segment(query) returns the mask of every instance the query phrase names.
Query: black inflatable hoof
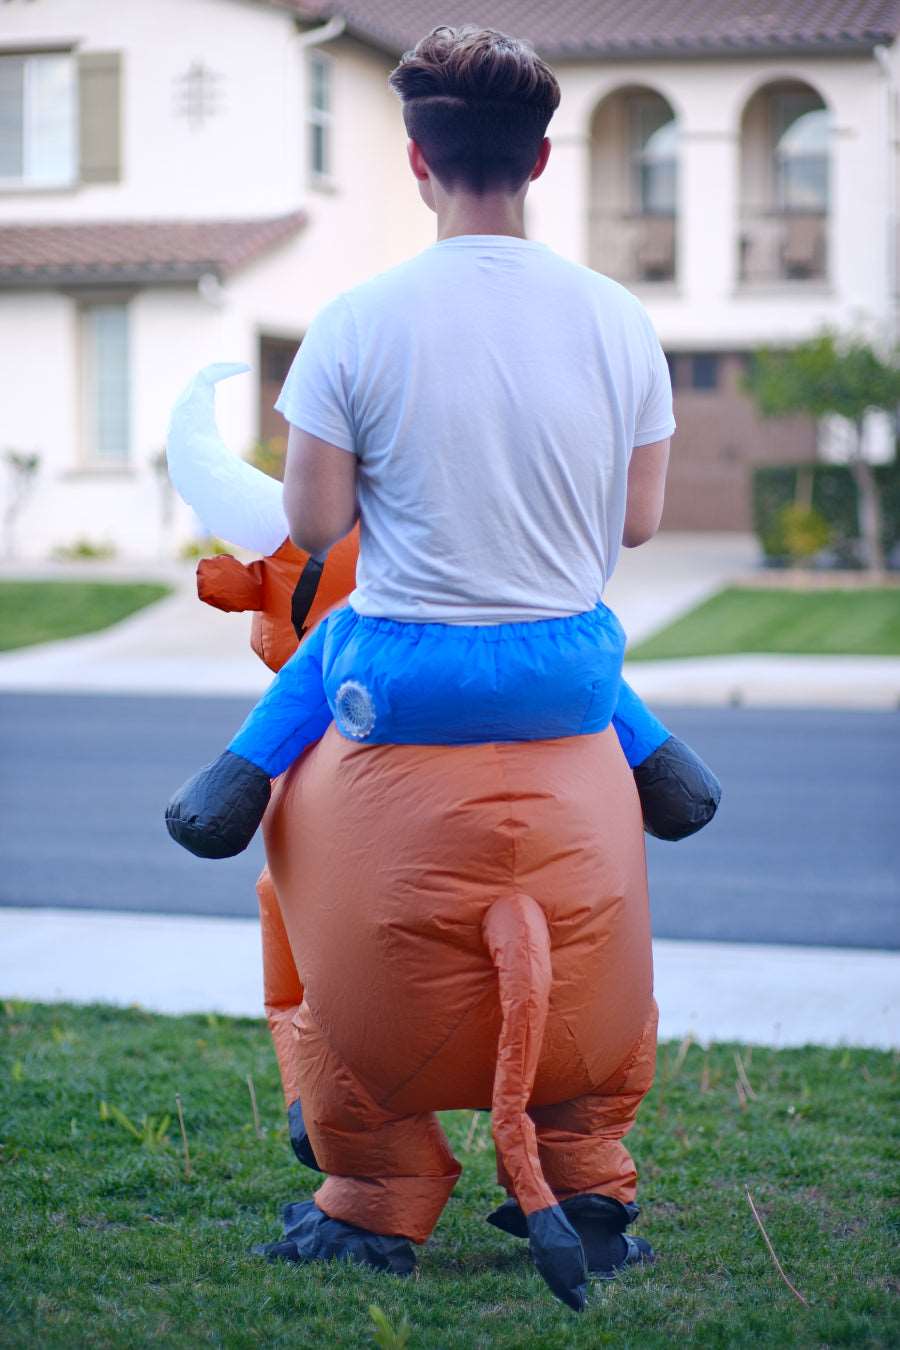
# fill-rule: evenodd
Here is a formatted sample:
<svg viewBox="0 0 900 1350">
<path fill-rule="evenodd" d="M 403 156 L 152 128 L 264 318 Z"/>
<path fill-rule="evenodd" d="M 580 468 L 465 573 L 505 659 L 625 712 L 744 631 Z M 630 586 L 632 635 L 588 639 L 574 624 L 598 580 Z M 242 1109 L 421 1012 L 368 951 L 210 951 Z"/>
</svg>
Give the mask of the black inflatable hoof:
<svg viewBox="0 0 900 1350">
<path fill-rule="evenodd" d="M 526 1221 L 531 1253 L 537 1269 L 556 1297 L 576 1311 L 583 1311 L 587 1301 L 587 1273 L 584 1251 L 578 1234 L 569 1222 L 560 1206 L 554 1205 L 528 1214 Z"/>
<path fill-rule="evenodd" d="M 253 1245 L 251 1252 L 270 1261 L 285 1260 L 301 1264 L 333 1260 L 343 1260 L 403 1276 L 409 1276 L 415 1269 L 416 1259 L 411 1242 L 404 1237 L 382 1235 L 330 1218 L 312 1201 L 288 1204 L 283 1211 L 284 1237 L 275 1243 Z"/>
<path fill-rule="evenodd" d="M 656 1259 L 653 1249 L 645 1239 L 632 1237 L 623 1230 L 640 1215 L 636 1204 L 625 1204 L 611 1197 L 586 1193 L 562 1201 L 559 1207 L 581 1240 L 589 1275 L 608 1280 L 626 1266 L 651 1263 Z M 528 1221 L 516 1201 L 510 1198 L 486 1217 L 489 1223 L 513 1236 L 524 1239 L 529 1236 Z"/>
<path fill-rule="evenodd" d="M 271 795 L 271 782 L 267 773 L 243 757 L 227 750 L 219 758 L 189 779 L 169 801 L 165 815 L 168 832 L 176 842 L 198 857 L 216 859 L 234 856 L 246 849 L 262 820 Z"/>
<path fill-rule="evenodd" d="M 645 830 L 656 837 L 670 842 L 686 838 L 703 828 L 714 816 L 721 798 L 721 786 L 715 775 L 693 750 L 677 737 L 671 736 L 633 770 L 641 804 Z"/>
<path fill-rule="evenodd" d="M 288 1108 L 289 1137 L 294 1152 L 299 1161 L 306 1166 L 321 1173 L 323 1169 L 318 1165 L 306 1128 L 303 1116 L 301 1102 L 298 1097 Z"/>
<path fill-rule="evenodd" d="M 572 1197 L 563 1203 L 563 1209 L 582 1241 L 590 1275 L 604 1279 L 610 1279 L 626 1266 L 654 1261 L 654 1254 L 650 1245 L 645 1239 L 632 1237 L 623 1231 L 639 1214 L 638 1205 L 625 1204 L 612 1197 L 593 1194 Z"/>
</svg>

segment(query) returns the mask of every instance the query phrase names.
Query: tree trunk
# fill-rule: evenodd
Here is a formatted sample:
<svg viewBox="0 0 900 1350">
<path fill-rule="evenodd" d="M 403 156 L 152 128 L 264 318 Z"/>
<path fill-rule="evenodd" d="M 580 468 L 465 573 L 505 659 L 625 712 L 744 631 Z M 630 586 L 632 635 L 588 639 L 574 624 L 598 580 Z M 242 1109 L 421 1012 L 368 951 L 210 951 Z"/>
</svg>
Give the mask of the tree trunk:
<svg viewBox="0 0 900 1350">
<path fill-rule="evenodd" d="M 850 466 L 858 491 L 858 519 L 866 567 L 882 573 L 885 569 L 885 559 L 882 541 L 882 519 L 880 497 L 872 465 L 863 458 L 862 423 L 856 423 L 856 448 L 850 462 Z"/>
</svg>

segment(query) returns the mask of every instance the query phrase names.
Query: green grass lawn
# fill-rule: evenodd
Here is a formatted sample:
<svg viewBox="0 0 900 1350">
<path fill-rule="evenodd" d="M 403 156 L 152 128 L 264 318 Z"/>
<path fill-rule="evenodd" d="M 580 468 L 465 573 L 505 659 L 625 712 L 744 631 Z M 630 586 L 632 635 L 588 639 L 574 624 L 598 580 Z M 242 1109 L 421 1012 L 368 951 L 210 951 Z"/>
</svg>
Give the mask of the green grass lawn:
<svg viewBox="0 0 900 1350">
<path fill-rule="evenodd" d="M 628 652 L 629 660 L 649 660 L 749 653 L 900 655 L 900 589 L 798 591 L 733 587 L 725 589 Z"/>
<path fill-rule="evenodd" d="M 894 1346 L 900 1343 L 896 1249 L 890 1230 L 891 1149 L 896 1144 L 897 1060 L 889 1054 L 856 1050 L 740 1051 L 754 1096 L 739 1100 L 734 1047 L 661 1047 L 659 1080 L 630 1139 L 642 1175 L 640 1231 L 658 1247 L 658 1264 L 594 1286 L 589 1308 L 580 1318 L 555 1301 L 531 1266 L 524 1246 L 482 1222 L 497 1199 L 488 1118 L 461 1111 L 444 1119 L 465 1171 L 430 1243 L 420 1251 L 420 1275 L 405 1281 L 347 1266 L 271 1266 L 247 1254 L 252 1243 L 277 1237 L 279 1204 L 310 1195 L 317 1181 L 291 1155 L 269 1036 L 262 1022 L 8 1003 L 0 1014 L 0 1185 L 0 1345 L 52 1347 L 356 1347 L 376 1344 L 369 1307 L 377 1303 L 396 1332 L 407 1321 L 409 1349 L 463 1347 L 558 1350 L 562 1347 L 769 1347 Z M 809 1302 L 800 1304 L 779 1279 L 746 1203 L 748 1185 L 786 1273 Z M 182 1095 L 193 1170 L 186 1180 L 174 1104 Z M 152 1117 L 144 1144 L 102 1102 L 137 1121 Z M 263 1133 L 255 1131 L 246 1078 L 253 1075 Z"/>
<path fill-rule="evenodd" d="M 170 588 L 161 584 L 96 582 L 76 580 L 72 581 L 0 581 L 0 650 L 6 650 L 98 631 L 109 626 L 170 593 Z"/>
</svg>

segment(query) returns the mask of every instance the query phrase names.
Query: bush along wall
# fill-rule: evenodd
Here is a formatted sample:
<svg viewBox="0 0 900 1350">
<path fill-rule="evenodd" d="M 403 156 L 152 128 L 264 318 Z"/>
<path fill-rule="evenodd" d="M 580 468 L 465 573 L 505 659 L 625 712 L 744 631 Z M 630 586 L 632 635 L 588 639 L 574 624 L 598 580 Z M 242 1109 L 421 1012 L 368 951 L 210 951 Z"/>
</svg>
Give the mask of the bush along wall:
<svg viewBox="0 0 900 1350">
<path fill-rule="evenodd" d="M 773 565 L 787 565 L 803 561 L 805 556 L 796 542 L 798 538 L 824 538 L 827 530 L 827 544 L 817 552 L 815 561 L 821 564 L 852 568 L 860 566 L 858 491 L 850 470 L 845 464 L 804 464 L 759 467 L 753 471 L 752 496 L 754 529 L 766 559 Z M 891 566 L 900 568 L 900 458 L 877 467 L 875 473 L 881 499 L 885 556 Z M 797 526 L 806 516 L 807 529 L 798 531 Z"/>
</svg>

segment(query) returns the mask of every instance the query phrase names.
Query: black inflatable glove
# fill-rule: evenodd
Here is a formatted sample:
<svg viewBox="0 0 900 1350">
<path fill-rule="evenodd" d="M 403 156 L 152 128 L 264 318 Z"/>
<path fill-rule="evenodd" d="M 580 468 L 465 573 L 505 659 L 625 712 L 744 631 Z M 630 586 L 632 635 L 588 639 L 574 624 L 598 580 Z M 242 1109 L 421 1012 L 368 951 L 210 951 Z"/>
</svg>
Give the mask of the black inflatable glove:
<svg viewBox="0 0 900 1350">
<path fill-rule="evenodd" d="M 266 772 L 242 756 L 226 750 L 218 759 L 195 774 L 173 796 L 167 806 L 165 815 L 168 832 L 175 841 L 198 857 L 219 859 L 234 856 L 246 849 L 261 822 L 270 798 L 271 780 Z"/>
<path fill-rule="evenodd" d="M 673 734 L 633 770 L 642 808 L 645 831 L 656 837 L 668 841 L 678 841 L 696 833 L 713 818 L 721 798 L 721 785 L 710 769 L 691 748 Z"/>
</svg>

